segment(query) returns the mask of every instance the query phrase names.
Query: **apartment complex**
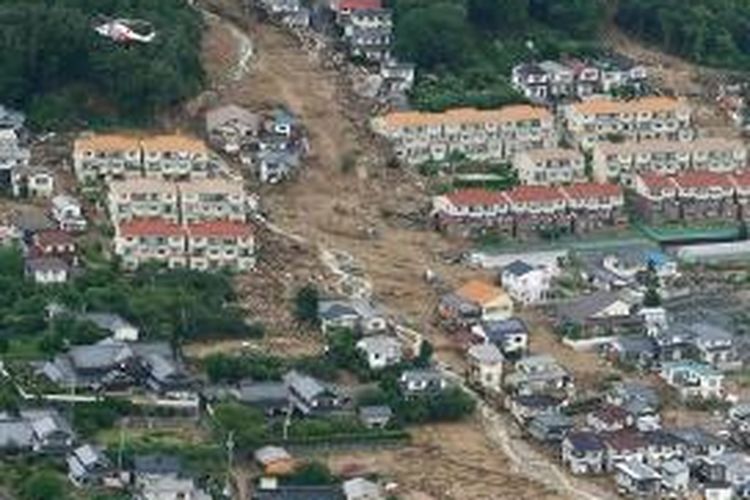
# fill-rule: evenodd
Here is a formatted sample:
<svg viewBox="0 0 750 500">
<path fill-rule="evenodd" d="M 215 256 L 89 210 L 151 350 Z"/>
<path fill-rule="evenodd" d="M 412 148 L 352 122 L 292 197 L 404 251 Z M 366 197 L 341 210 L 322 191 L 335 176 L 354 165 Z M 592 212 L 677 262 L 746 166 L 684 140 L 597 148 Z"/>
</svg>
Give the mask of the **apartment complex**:
<svg viewBox="0 0 750 500">
<path fill-rule="evenodd" d="M 454 154 L 460 154 L 477 161 L 494 161 L 511 160 L 516 153 L 533 149 L 556 147 L 558 139 L 552 114 L 545 108 L 526 105 L 515 105 L 492 110 L 480 110 L 469 108 L 458 108 L 439 113 L 411 112 L 396 112 L 375 118 L 372 123 L 374 131 L 389 140 L 398 159 L 406 164 L 418 164 L 428 161 L 444 161 Z"/>
<path fill-rule="evenodd" d="M 433 213 L 440 229 L 455 234 L 466 234 L 489 231 L 520 239 L 531 238 L 537 236 L 553 236 L 567 233 L 582 234 L 625 225 L 623 190 L 618 185 L 599 183 L 578 183 L 562 187 L 542 186 L 521 186 L 502 192 L 474 188 L 460 190 L 433 198 Z"/>
<path fill-rule="evenodd" d="M 221 220 L 197 222 L 188 224 L 178 224 L 162 219 L 133 219 L 116 226 L 115 243 L 115 253 L 121 257 L 125 268 L 132 270 L 147 262 L 156 262 L 172 268 L 183 267 L 199 270 L 212 270 L 226 268 L 242 271 L 253 269 L 255 262 L 255 243 L 253 226 L 244 222 Z"/>
<path fill-rule="evenodd" d="M 209 150 L 202 140 L 188 136 L 178 134 L 143 137 L 133 135 L 113 134 L 84 134 L 74 142 L 73 160 L 75 174 L 80 182 L 117 179 L 142 176 L 156 178 L 176 179 L 205 176 L 209 168 Z"/>
<path fill-rule="evenodd" d="M 596 144 L 593 149 L 593 173 L 596 180 L 602 182 L 616 180 L 620 180 L 631 185 L 634 175 L 644 173 L 652 173 L 672 175 L 687 171 L 733 172 L 745 169 L 747 165 L 747 149 L 741 140 L 718 138 L 700 138 L 690 142 L 658 140 L 645 140 L 640 142 L 608 143 Z"/>
<path fill-rule="evenodd" d="M 569 138 L 583 149 L 590 150 L 597 142 L 610 141 L 640 141 L 657 139 L 674 141 L 678 140 L 687 141 L 693 138 L 690 107 L 684 102 L 678 99 L 669 97 L 644 97 L 627 101 L 598 98 L 565 106 L 563 112 Z"/>
<path fill-rule="evenodd" d="M 227 220 L 239 222 L 245 222 L 246 215 L 247 196 L 241 182 L 235 182 L 222 178 L 214 178 L 191 181 L 178 184 L 179 196 L 179 205 L 181 218 L 186 224 L 205 220 Z"/>
<path fill-rule="evenodd" d="M 518 173 L 520 182 L 525 185 L 547 185 L 564 184 L 586 180 L 584 155 L 577 150 L 557 148 L 538 149 L 521 152 L 514 157 L 513 165 Z"/>
<path fill-rule="evenodd" d="M 177 184 L 159 179 L 140 178 L 113 181 L 109 184 L 108 207 L 111 220 L 116 224 L 134 219 L 160 218 L 173 223 L 179 222 L 178 196 Z"/>
<path fill-rule="evenodd" d="M 637 175 L 634 180 L 635 198 L 635 208 L 641 218 L 650 224 L 660 224 L 674 222 L 709 222 L 732 221 L 745 216 L 747 199 L 747 195 L 750 190 L 750 179 L 747 174 L 735 175 L 703 171 L 705 172 L 688 172 L 673 176 L 666 176 L 652 173 Z"/>
</svg>

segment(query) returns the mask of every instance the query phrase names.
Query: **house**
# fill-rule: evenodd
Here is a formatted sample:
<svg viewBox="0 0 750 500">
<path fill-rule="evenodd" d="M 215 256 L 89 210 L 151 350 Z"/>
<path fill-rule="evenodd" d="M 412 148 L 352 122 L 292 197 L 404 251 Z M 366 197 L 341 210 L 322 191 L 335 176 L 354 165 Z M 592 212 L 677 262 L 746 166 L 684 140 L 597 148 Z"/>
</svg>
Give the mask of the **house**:
<svg viewBox="0 0 750 500">
<path fill-rule="evenodd" d="M 439 307 L 440 314 L 444 319 L 464 324 L 479 321 L 501 320 L 509 318 L 513 312 L 513 304 L 511 298 L 503 289 L 480 280 L 471 280 L 453 293 L 442 298 Z"/>
<path fill-rule="evenodd" d="M 224 178 L 216 178 L 207 179 L 198 179 L 178 184 L 179 192 L 179 209 L 181 220 L 186 223 L 216 220 L 224 220 L 238 222 L 246 222 L 246 211 L 249 201 L 241 182 Z"/>
<path fill-rule="evenodd" d="M 102 330 L 109 332 L 114 340 L 126 342 L 134 342 L 138 340 L 139 336 L 139 329 L 117 314 L 107 313 L 88 313 L 83 315 L 83 318 L 93 323 Z"/>
<path fill-rule="evenodd" d="M 230 391 L 233 397 L 240 403 L 260 409 L 268 416 L 283 414 L 290 406 L 288 389 L 285 383 L 281 382 L 263 382 L 243 381 L 234 389 Z"/>
<path fill-rule="evenodd" d="M 75 435 L 70 425 L 55 409 L 22 409 L 16 414 L 0 413 L 0 451 L 32 451 L 37 453 L 57 455 L 65 452 L 72 446 Z"/>
<path fill-rule="evenodd" d="M 382 494 L 380 486 L 376 483 L 360 477 L 358 477 L 343 482 L 342 486 L 346 500 L 385 500 L 386 497 Z"/>
<path fill-rule="evenodd" d="M 68 473 L 68 477 L 75 486 L 80 487 L 97 485 L 102 481 L 104 476 L 110 472 L 112 466 L 102 449 L 88 444 L 85 444 L 73 450 L 67 457 Z"/>
<path fill-rule="evenodd" d="M 517 395 L 507 397 L 505 403 L 514 419 L 522 426 L 526 425 L 528 421 L 539 415 L 549 413 L 558 413 L 563 404 L 563 400 L 561 398 L 545 394 L 532 394 L 530 395 Z"/>
<path fill-rule="evenodd" d="M 625 226 L 627 221 L 624 209 L 624 193 L 622 187 L 616 184 L 608 183 L 583 182 L 569 185 L 562 188 L 571 221 L 571 231 L 575 234 L 582 234 Z"/>
<path fill-rule="evenodd" d="M 57 257 L 72 265 L 77 264 L 76 248 L 76 243 L 69 233 L 58 229 L 53 230 L 45 230 L 34 233 L 31 239 L 31 245 L 26 254 L 30 257 Z"/>
<path fill-rule="evenodd" d="M 258 136 L 261 126 L 261 116 L 235 104 L 230 104 L 213 108 L 206 112 L 205 119 L 205 128 L 211 144 L 229 154 L 238 154 L 241 146 L 251 141 Z M 291 0 L 296 3 L 299 9 L 299 0 Z"/>
<path fill-rule="evenodd" d="M 383 85 L 387 90 L 387 92 L 407 92 L 413 87 L 415 79 L 416 66 L 411 63 L 401 62 L 391 58 L 381 63 L 380 68 L 380 75 L 383 80 Z"/>
<path fill-rule="evenodd" d="M 750 485 L 750 456 L 741 452 L 726 452 L 707 460 L 712 464 L 718 466 L 722 471 L 723 480 L 729 483 L 734 489 L 737 497 L 744 498 L 748 491 L 748 485 Z"/>
<path fill-rule="evenodd" d="M 468 377 L 470 382 L 492 393 L 499 393 L 502 389 L 502 383 L 504 358 L 501 351 L 495 344 L 488 343 L 471 346 L 468 351 L 468 356 L 469 370 Z"/>
<path fill-rule="evenodd" d="M 495 344 L 506 357 L 517 359 L 524 354 L 525 354 L 528 348 L 528 339 L 529 333 L 526 324 L 519 318 L 514 317 L 506 320 L 492 321 L 482 321 L 472 327 L 472 333 L 485 342 Z"/>
<path fill-rule="evenodd" d="M 632 459 L 619 462 L 614 465 L 616 483 L 618 487 L 618 491 L 626 495 L 645 498 L 659 496 L 661 485 L 661 477 L 659 473 L 636 459 Z"/>
<path fill-rule="evenodd" d="M 310 376 L 302 374 L 293 370 L 284 375 L 283 380 L 288 389 L 290 401 L 294 408 L 304 415 L 327 413 L 341 409 L 344 403 L 342 397 L 333 389 L 327 386 Z"/>
<path fill-rule="evenodd" d="M 666 462 L 674 460 L 684 460 L 686 451 L 684 442 L 673 434 L 667 430 L 658 429 L 642 433 L 648 445 L 644 457 L 644 462 L 652 466 L 657 467 Z"/>
<path fill-rule="evenodd" d="M 707 500 L 732 500 L 734 497 L 734 493 L 732 485 L 724 481 L 718 481 L 705 483 L 702 486 L 703 497 Z"/>
<path fill-rule="evenodd" d="M 724 375 L 707 364 L 688 360 L 684 361 L 675 361 L 662 363 L 660 375 L 668 384 L 677 390 L 680 397 L 684 399 L 691 399 L 695 398 L 704 399 L 721 398 L 723 394 L 723 383 Z"/>
<path fill-rule="evenodd" d="M 546 355 L 533 355 L 519 359 L 515 365 L 514 372 L 506 376 L 505 383 L 509 388 L 519 394 L 535 394 L 551 392 L 567 391 L 572 388 L 572 379 L 568 371 L 559 364 L 553 357 Z"/>
<path fill-rule="evenodd" d="M 683 427 L 670 429 L 668 432 L 681 441 L 683 445 L 685 459 L 692 464 L 701 459 L 708 458 L 713 458 L 722 454 L 726 451 L 727 447 L 726 443 L 714 435 L 699 427 Z"/>
<path fill-rule="evenodd" d="M 360 421 L 368 428 L 385 428 L 391 420 L 393 413 L 390 407 L 385 405 L 377 405 L 375 406 L 363 406 L 358 409 L 358 416 Z"/>
<path fill-rule="evenodd" d="M 276 446 L 265 446 L 258 449 L 254 452 L 255 461 L 261 466 L 264 475 L 269 476 L 279 476 L 288 475 L 292 473 L 297 465 L 292 456 L 283 448 Z"/>
<path fill-rule="evenodd" d="M 11 175 L 12 193 L 14 197 L 27 198 L 48 198 L 52 196 L 55 186 L 55 178 L 54 174 L 49 168 L 38 166 L 25 166 L 14 169 Z"/>
<path fill-rule="evenodd" d="M 374 305 L 364 299 L 321 299 L 318 305 L 318 317 L 320 321 L 322 331 L 326 334 L 336 329 L 347 329 L 367 335 L 382 332 L 387 329 L 387 321 L 384 315 L 378 311 Z"/>
<path fill-rule="evenodd" d="M 132 471 L 135 476 L 152 476 L 179 475 L 182 471 L 182 463 L 179 457 L 174 455 L 160 454 L 150 454 L 144 455 L 138 454 L 133 457 L 132 467 Z"/>
<path fill-rule="evenodd" d="M 616 432 L 634 425 L 634 418 L 625 408 L 611 404 L 607 404 L 599 406 L 587 415 L 587 425 L 598 432 Z"/>
<path fill-rule="evenodd" d="M 478 188 L 464 188 L 442 195 L 434 197 L 432 201 L 433 209 L 432 213 L 438 229 L 449 234 L 469 235 L 473 232 L 491 231 L 508 235 L 512 235 L 513 225 L 513 219 L 510 213 L 510 201 L 506 193 Z"/>
<path fill-rule="evenodd" d="M 716 325 L 702 322 L 692 324 L 687 328 L 692 337 L 691 342 L 697 351 L 699 360 L 710 365 L 719 370 L 730 370 L 742 367 L 742 362 L 739 358 L 734 335 L 730 332 Z"/>
<path fill-rule="evenodd" d="M 284 485 L 274 481 L 263 481 L 253 493 L 252 500 L 347 500 L 340 485 L 311 486 L 307 485 Z"/>
<path fill-rule="evenodd" d="M 550 148 L 524 151 L 516 155 L 513 160 L 513 165 L 518 174 L 521 184 L 530 185 L 558 185 L 586 181 L 585 166 L 585 158 L 578 150 L 558 148 Z"/>
<path fill-rule="evenodd" d="M 195 500 L 211 500 L 212 496 L 197 485 L 194 479 L 171 474 L 167 475 L 137 475 L 135 488 L 136 492 L 134 499 L 139 500 L 184 499 Z"/>
<path fill-rule="evenodd" d="M 96 134 L 86 133 L 81 135 L 74 141 L 73 152 L 73 161 L 74 171 L 79 182 L 86 184 L 100 179 L 109 180 L 113 178 L 140 176 L 142 171 L 142 154 L 140 140 L 137 136 L 118 134 Z"/>
<path fill-rule="evenodd" d="M 547 443 L 560 443 L 574 426 L 574 423 L 572 418 L 560 413 L 542 413 L 532 418 L 527 424 L 526 430 L 530 436 L 540 442 Z"/>
<path fill-rule="evenodd" d="M 610 141 L 614 138 L 623 140 L 638 141 L 653 139 L 677 141 L 687 141 L 693 138 L 691 109 L 686 102 L 672 97 L 658 96 L 648 96 L 625 101 L 605 98 L 597 98 L 567 105 L 562 109 L 569 139 L 584 150 L 590 150 L 598 142 Z"/>
<path fill-rule="evenodd" d="M 131 343 L 141 374 L 141 384 L 154 393 L 167 395 L 174 394 L 182 395 L 192 388 L 193 380 L 187 372 L 181 360 L 167 342 L 142 342 L 140 343 Z"/>
<path fill-rule="evenodd" d="M 455 108 L 439 113 L 420 112 L 414 111 L 394 112 L 374 118 L 371 123 L 373 130 L 391 142 L 396 157 L 405 164 L 416 165 L 428 161 L 445 162 L 454 154 L 459 153 L 474 161 L 510 161 L 517 152 L 545 147 L 552 147 L 557 144 L 557 133 L 555 129 L 553 115 L 543 107 L 523 105 L 515 105 L 491 110 L 479 110 L 471 108 Z"/>
<path fill-rule="evenodd" d="M 603 334 L 610 334 L 619 328 L 640 320 L 637 316 L 633 315 L 632 310 L 633 304 L 619 292 L 597 291 L 591 294 L 575 299 L 559 307 L 558 312 L 558 325 L 563 328 L 568 327 L 580 328 L 581 333 L 587 336 L 595 336 Z"/>
<path fill-rule="evenodd" d="M 597 433 L 587 431 L 574 431 L 568 433 L 562 441 L 561 447 L 562 463 L 574 474 L 598 474 L 602 473 L 604 469 L 605 447 L 603 442 Z"/>
<path fill-rule="evenodd" d="M 376 370 L 397 364 L 402 360 L 402 348 L 401 344 L 396 338 L 385 335 L 376 335 L 362 338 L 356 344 L 356 348 L 364 354 L 370 369 Z"/>
<path fill-rule="evenodd" d="M 436 369 L 413 369 L 404 371 L 399 378 L 399 384 L 403 393 L 408 397 L 419 396 L 425 394 L 433 394 L 441 391 L 447 388 L 448 382 L 444 376 Z"/>
<path fill-rule="evenodd" d="M 623 407 L 633 418 L 637 429 L 644 432 L 660 429 L 660 417 L 659 413 L 660 401 L 659 395 L 652 387 L 636 382 L 617 382 L 606 395 L 606 399 L 609 403 Z"/>
<path fill-rule="evenodd" d="M 70 277 L 71 271 L 70 266 L 62 259 L 55 257 L 38 257 L 25 260 L 25 273 L 28 278 L 32 279 L 35 283 L 44 285 L 55 284 L 61 284 L 67 282 Z"/>
<path fill-rule="evenodd" d="M 382 62 L 391 58 L 392 34 L 393 30 L 392 11 L 386 8 L 378 8 L 374 9 L 357 9 L 345 14 L 339 13 L 338 22 L 342 29 L 342 39 L 348 47 L 350 55 L 354 57 L 361 57 L 370 62 Z"/>
<path fill-rule="evenodd" d="M 532 266 L 520 260 L 516 260 L 503 268 L 501 275 L 501 282 L 503 287 L 512 298 L 517 302 L 524 305 L 537 304 L 546 300 L 551 287 L 551 281 L 552 275 L 547 267 L 538 267 Z"/>
<path fill-rule="evenodd" d="M 85 230 L 87 225 L 80 203 L 73 197 L 66 195 L 59 195 L 52 198 L 51 204 L 52 206 L 51 210 L 52 216 L 61 230 L 72 232 L 81 232 Z"/>
<path fill-rule="evenodd" d="M 688 465 L 683 461 L 676 459 L 672 459 L 661 464 L 658 470 L 661 476 L 662 489 L 673 495 L 685 495 L 689 492 L 690 472 Z"/>
<path fill-rule="evenodd" d="M 625 366 L 646 370 L 650 368 L 657 362 L 659 355 L 658 345 L 655 339 L 649 335 L 628 334 L 617 337 L 607 344 L 605 350 L 607 355 L 611 360 L 616 361 Z"/>
<path fill-rule="evenodd" d="M 11 416 L 6 413 L 0 413 L 0 454 L 9 454 L 32 451 L 34 446 L 32 429 L 28 422 L 20 418 Z"/>
<path fill-rule="evenodd" d="M 18 132 L 12 129 L 2 128 L 0 131 L 0 186 L 3 190 L 12 188 L 12 181 L 14 172 L 27 166 L 30 158 L 30 150 L 22 145 L 19 139 Z"/>
<path fill-rule="evenodd" d="M 642 462 L 648 449 L 648 443 L 644 437 L 640 432 L 630 429 L 626 429 L 610 433 L 600 434 L 606 450 L 605 457 L 605 470 L 612 471 L 617 463 L 627 460 Z"/>
</svg>

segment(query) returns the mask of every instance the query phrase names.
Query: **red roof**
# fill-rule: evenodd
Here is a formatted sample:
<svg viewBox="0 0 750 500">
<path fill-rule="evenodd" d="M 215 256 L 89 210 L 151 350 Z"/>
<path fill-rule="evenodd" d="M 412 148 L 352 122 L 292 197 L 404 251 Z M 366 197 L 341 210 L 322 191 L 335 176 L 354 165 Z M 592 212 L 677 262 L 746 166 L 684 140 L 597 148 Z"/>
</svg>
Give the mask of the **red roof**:
<svg viewBox="0 0 750 500">
<path fill-rule="evenodd" d="M 478 205 L 489 206 L 494 205 L 507 204 L 508 200 L 504 192 L 491 191 L 479 188 L 468 188 L 455 191 L 447 195 L 448 200 L 454 205 L 459 206 L 474 206 Z"/>
<path fill-rule="evenodd" d="M 602 438 L 608 447 L 612 448 L 618 451 L 636 451 L 646 447 L 647 443 L 643 435 L 639 432 L 628 429 L 624 429 L 622 430 L 602 435 Z"/>
<path fill-rule="evenodd" d="M 609 197 L 621 197 L 623 193 L 621 187 L 617 185 L 609 183 L 591 183 L 578 183 L 563 187 L 563 191 L 571 198 L 583 199 Z"/>
<path fill-rule="evenodd" d="M 74 241 L 72 237 L 69 233 L 59 230 L 44 230 L 35 234 L 34 238 L 36 245 L 40 247 L 57 246 L 64 246 L 73 245 Z"/>
<path fill-rule="evenodd" d="M 339 0 L 339 11 L 344 10 L 359 10 L 382 9 L 382 0 Z"/>
<path fill-rule="evenodd" d="M 513 203 L 543 202 L 550 201 L 557 201 L 565 198 L 560 188 L 544 186 L 519 186 L 506 193 Z"/>
<path fill-rule="evenodd" d="M 167 237 L 182 236 L 186 235 L 184 229 L 178 224 L 162 219 L 135 219 L 130 221 L 122 223 L 119 227 L 120 234 L 125 237 L 150 236 L 162 236 Z"/>
<path fill-rule="evenodd" d="M 734 181 L 736 186 L 741 187 L 750 187 L 750 171 L 743 171 L 742 173 L 738 173 L 733 175 L 732 177 Z"/>
<path fill-rule="evenodd" d="M 600 420 L 608 424 L 612 424 L 627 421 L 629 414 L 624 408 L 611 404 L 607 404 L 597 409 L 593 414 Z"/>
<path fill-rule="evenodd" d="M 208 221 L 188 224 L 187 230 L 190 237 L 248 237 L 253 235 L 255 229 L 252 225 L 245 223 L 233 221 L 218 220 L 216 221 Z"/>
<path fill-rule="evenodd" d="M 733 185 L 730 174 L 726 174 L 704 171 L 695 171 L 691 172 L 686 172 L 675 177 L 675 181 L 679 187 L 684 188 L 719 187 L 731 188 Z"/>
<path fill-rule="evenodd" d="M 652 173 L 640 174 L 640 178 L 648 189 L 653 192 L 669 189 L 675 189 L 676 187 L 674 180 L 670 177 Z"/>
</svg>

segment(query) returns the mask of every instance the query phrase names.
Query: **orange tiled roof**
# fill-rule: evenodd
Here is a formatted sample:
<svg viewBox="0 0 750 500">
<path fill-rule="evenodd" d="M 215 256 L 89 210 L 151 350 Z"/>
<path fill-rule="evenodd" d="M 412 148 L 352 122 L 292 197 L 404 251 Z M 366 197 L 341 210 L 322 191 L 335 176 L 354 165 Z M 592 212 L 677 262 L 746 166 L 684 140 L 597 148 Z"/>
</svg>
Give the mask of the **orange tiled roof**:
<svg viewBox="0 0 750 500">
<path fill-rule="evenodd" d="M 691 172 L 686 172 L 676 176 L 674 179 L 677 184 L 681 188 L 719 187 L 727 188 L 731 188 L 733 184 L 730 174 L 726 174 L 704 171 L 693 171 Z"/>
<path fill-rule="evenodd" d="M 105 151 L 112 152 L 117 151 L 140 150 L 140 138 L 134 135 L 122 134 L 94 134 L 78 137 L 74 143 L 74 152 L 87 151 Z"/>
<path fill-rule="evenodd" d="M 456 291 L 456 295 L 481 305 L 485 304 L 506 295 L 505 291 L 501 288 L 481 280 L 471 280 Z"/>
<path fill-rule="evenodd" d="M 564 195 L 560 188 L 547 186 L 519 186 L 507 192 L 508 198 L 515 203 L 521 203 L 555 201 L 564 199 Z"/>
<path fill-rule="evenodd" d="M 193 223 L 187 225 L 187 232 L 190 237 L 237 237 L 242 238 L 252 236 L 254 232 L 254 227 L 247 223 L 233 221 L 217 220 L 215 221 L 208 221 Z"/>
<path fill-rule="evenodd" d="M 661 175 L 653 173 L 646 173 L 639 176 L 642 181 L 649 191 L 654 192 L 661 191 L 667 189 L 676 189 L 676 185 L 674 181 L 671 177 Z"/>
<path fill-rule="evenodd" d="M 141 142 L 144 152 L 159 151 L 185 151 L 199 154 L 208 152 L 208 149 L 204 141 L 191 136 L 179 134 L 171 134 L 167 135 L 156 135 L 148 137 L 144 137 Z"/>
<path fill-rule="evenodd" d="M 562 188 L 565 193 L 571 198 L 583 199 L 605 197 L 620 197 L 623 193 L 622 188 L 618 185 L 610 183 L 601 183 L 588 182 L 584 183 L 578 183 L 569 185 Z"/>
<path fill-rule="evenodd" d="M 134 219 L 119 225 L 119 233 L 125 237 L 150 236 L 161 236 L 166 237 L 185 236 L 185 231 L 183 227 L 175 223 L 162 219 Z"/>
<path fill-rule="evenodd" d="M 621 100 L 599 99 L 593 99 L 571 105 L 571 108 L 581 114 L 615 114 L 624 113 L 655 112 L 672 111 L 677 109 L 682 105 L 681 101 L 675 98 L 659 96 L 654 97 L 652 96 L 625 101 Z"/>
<path fill-rule="evenodd" d="M 492 110 L 480 110 L 473 108 L 454 108 L 441 113 L 433 113 L 412 111 L 391 113 L 381 117 L 382 121 L 389 127 L 421 126 L 430 125 L 451 125 L 481 123 L 495 123 L 537 119 L 551 119 L 552 115 L 546 108 L 527 105 L 514 105 Z"/>
<path fill-rule="evenodd" d="M 508 200 L 504 192 L 491 191 L 480 188 L 468 188 L 454 191 L 446 196 L 453 205 L 460 206 L 474 206 L 481 205 L 486 206 L 507 204 Z"/>
</svg>

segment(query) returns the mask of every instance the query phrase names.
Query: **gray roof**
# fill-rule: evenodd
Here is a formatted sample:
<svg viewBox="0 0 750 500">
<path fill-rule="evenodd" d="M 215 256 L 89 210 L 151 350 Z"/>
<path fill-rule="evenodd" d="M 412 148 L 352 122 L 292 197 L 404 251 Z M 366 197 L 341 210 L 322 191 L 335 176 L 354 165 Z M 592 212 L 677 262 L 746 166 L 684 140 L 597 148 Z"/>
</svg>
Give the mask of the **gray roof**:
<svg viewBox="0 0 750 500">
<path fill-rule="evenodd" d="M 632 477 L 641 480 L 657 480 L 661 477 L 655 470 L 635 459 L 631 459 L 616 463 L 614 468 Z"/>
<path fill-rule="evenodd" d="M 556 412 L 544 412 L 533 417 L 531 422 L 536 426 L 547 428 L 556 427 L 566 427 L 573 428 L 574 423 L 572 418 L 564 414 Z"/>
<path fill-rule="evenodd" d="M 44 438 L 55 432 L 61 432 L 72 435 L 73 431 L 68 421 L 63 418 L 58 411 L 51 409 L 25 409 L 20 412 L 20 417 L 29 422 L 35 435 L 40 438 Z"/>
<path fill-rule="evenodd" d="M 57 226 L 42 210 L 35 207 L 24 207 L 17 212 L 12 219 L 15 226 L 24 231 L 34 232 L 44 230 L 57 228 Z"/>
<path fill-rule="evenodd" d="M 393 413 L 391 408 L 386 405 L 373 405 L 371 406 L 364 406 L 360 407 L 358 411 L 360 417 L 364 420 L 369 420 L 390 419 Z"/>
<path fill-rule="evenodd" d="M 32 447 L 33 435 L 33 431 L 31 426 L 27 421 L 20 419 L 9 419 L 11 420 L 2 419 L 0 422 L 0 450 L 6 449 L 26 449 Z"/>
<path fill-rule="evenodd" d="M 369 353 L 387 353 L 393 350 L 401 350 L 401 343 L 396 338 L 385 335 L 375 335 L 362 338 L 362 339 L 357 342 L 357 347 L 362 349 Z"/>
<path fill-rule="evenodd" d="M 435 381 L 442 381 L 444 377 L 441 372 L 435 369 L 414 369 L 410 370 L 407 370 L 402 373 L 402 379 L 409 381 L 423 381 L 428 383 Z"/>
<path fill-rule="evenodd" d="M 27 272 L 31 273 L 57 271 L 69 271 L 69 265 L 64 261 L 55 257 L 37 257 L 39 258 L 27 259 L 25 265 Z"/>
<path fill-rule="evenodd" d="M 380 498 L 381 494 L 378 484 L 363 478 L 359 477 L 345 481 L 342 485 L 345 495 L 349 498 L 359 499 L 363 498 L 370 499 Z"/>
<path fill-rule="evenodd" d="M 313 377 L 297 372 L 296 370 L 292 370 L 284 375 L 283 379 L 287 386 L 304 399 L 309 401 L 314 399 L 324 393 L 330 392 L 323 384 Z"/>
<path fill-rule="evenodd" d="M 690 471 L 687 463 L 677 459 L 673 459 L 663 462 L 661 465 L 661 471 L 670 475 L 675 475 Z"/>
<path fill-rule="evenodd" d="M 601 439 L 596 433 L 588 431 L 578 431 L 569 433 L 566 437 L 566 439 L 572 446 L 576 450 L 587 452 L 603 451 L 605 448 L 603 441 Z"/>
<path fill-rule="evenodd" d="M 602 310 L 620 300 L 624 300 L 619 292 L 599 291 L 586 296 L 581 297 L 561 307 L 560 312 L 561 317 L 569 321 L 578 323 L 582 323 Z"/>
<path fill-rule="evenodd" d="M 272 446 L 265 446 L 258 449 L 254 452 L 254 457 L 256 461 L 263 465 L 266 465 L 281 460 L 288 460 L 292 458 L 290 454 L 284 448 L 276 446 Z"/>
<path fill-rule="evenodd" d="M 75 449 L 72 453 L 81 465 L 88 469 L 94 466 L 102 460 L 104 459 L 101 451 L 88 444 L 86 444 Z"/>
<path fill-rule="evenodd" d="M 288 389 L 286 384 L 282 382 L 252 382 L 248 383 L 241 383 L 233 393 L 238 400 L 247 404 L 260 403 L 270 401 L 283 401 L 288 399 Z"/>
<path fill-rule="evenodd" d="M 675 436 L 688 446 L 696 446 L 700 447 L 721 445 L 722 441 L 717 437 L 705 430 L 698 427 L 687 427 L 685 428 L 679 428 L 669 429 L 669 433 Z"/>
<path fill-rule="evenodd" d="M 732 333 L 716 325 L 703 322 L 690 324 L 687 328 L 693 334 L 696 341 L 703 342 L 727 342 L 731 343 L 734 337 Z"/>
<path fill-rule="evenodd" d="M 74 369 L 104 369 L 117 366 L 131 358 L 133 354 L 132 350 L 124 343 L 115 342 L 109 343 L 102 342 L 91 345 L 75 346 L 68 351 L 67 355 L 71 361 Z"/>
<path fill-rule="evenodd" d="M 328 320 L 335 320 L 344 317 L 358 317 L 358 311 L 351 305 L 343 301 L 331 300 L 323 300 L 319 302 L 318 309 L 318 315 L 321 319 Z"/>
<path fill-rule="evenodd" d="M 84 318 L 93 323 L 102 329 L 113 333 L 122 328 L 135 328 L 133 325 L 119 315 L 111 313 L 86 313 Z"/>
<path fill-rule="evenodd" d="M 534 270 L 534 267 L 521 260 L 516 260 L 504 267 L 502 273 L 504 274 L 508 273 L 517 277 L 522 276 L 527 273 Z"/>
<path fill-rule="evenodd" d="M 151 376 L 158 381 L 163 382 L 180 373 L 178 366 L 174 364 L 172 358 L 168 358 L 156 353 L 148 353 L 143 358 L 149 368 Z"/>
<path fill-rule="evenodd" d="M 468 355 L 473 359 L 480 363 L 487 364 L 493 364 L 502 363 L 504 359 L 503 355 L 496 345 L 489 343 L 491 344 L 480 344 L 471 346 L 468 351 Z"/>
</svg>

